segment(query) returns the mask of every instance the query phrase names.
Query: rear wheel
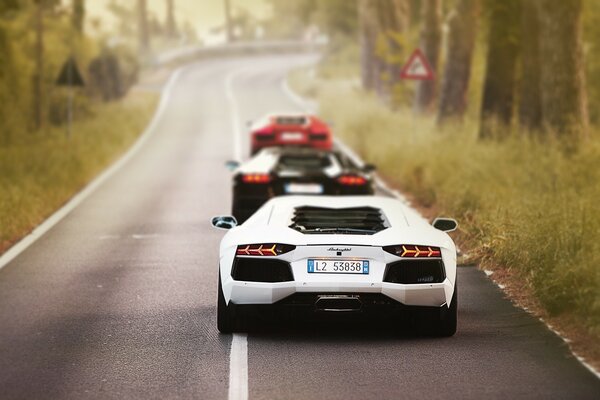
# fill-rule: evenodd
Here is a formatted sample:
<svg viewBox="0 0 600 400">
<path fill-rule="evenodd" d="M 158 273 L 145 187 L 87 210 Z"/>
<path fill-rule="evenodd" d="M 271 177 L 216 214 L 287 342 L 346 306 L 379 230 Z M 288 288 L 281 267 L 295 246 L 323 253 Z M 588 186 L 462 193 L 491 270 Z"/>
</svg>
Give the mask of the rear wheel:
<svg viewBox="0 0 600 400">
<path fill-rule="evenodd" d="M 235 323 L 235 305 L 232 303 L 227 304 L 224 297 L 221 279 L 219 271 L 218 291 L 217 314 L 217 324 L 218 330 L 222 333 L 231 333 L 234 331 Z"/>
<path fill-rule="evenodd" d="M 458 303 L 457 296 L 458 288 L 455 281 L 454 291 L 450 306 L 446 306 L 442 307 L 436 320 L 432 321 L 431 333 L 436 336 L 449 337 L 455 335 L 457 328 L 457 317 Z"/>
</svg>

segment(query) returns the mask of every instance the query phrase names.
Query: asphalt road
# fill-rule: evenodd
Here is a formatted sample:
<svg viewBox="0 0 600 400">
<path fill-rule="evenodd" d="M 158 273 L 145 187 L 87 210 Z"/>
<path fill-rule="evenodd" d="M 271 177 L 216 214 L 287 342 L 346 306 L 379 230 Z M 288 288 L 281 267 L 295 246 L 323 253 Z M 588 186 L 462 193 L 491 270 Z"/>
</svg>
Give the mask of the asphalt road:
<svg viewBox="0 0 600 400">
<path fill-rule="evenodd" d="M 281 56 L 259 56 L 201 62 L 185 68 L 173 86 L 167 106 L 141 150 L 62 221 L 0 271 L 0 399 L 73 398 L 178 398 L 221 399 L 228 398 L 231 335 L 219 335 L 215 322 L 216 313 L 218 245 L 223 233 L 209 227 L 210 216 L 230 212 L 229 174 L 223 164 L 240 152 L 247 155 L 247 141 L 235 146 L 232 131 L 232 106 L 239 125 L 268 111 L 297 108 L 280 86 L 288 68 L 311 62 L 311 56 Z M 511 304 L 483 273 L 469 266 L 459 269 L 459 330 L 453 338 L 418 338 L 374 326 L 345 325 L 252 333 L 247 336 L 247 386 L 250 399 L 321 398 L 325 399 L 486 398 L 600 399 L 600 380 L 578 363 L 562 341 L 540 322 Z"/>
</svg>

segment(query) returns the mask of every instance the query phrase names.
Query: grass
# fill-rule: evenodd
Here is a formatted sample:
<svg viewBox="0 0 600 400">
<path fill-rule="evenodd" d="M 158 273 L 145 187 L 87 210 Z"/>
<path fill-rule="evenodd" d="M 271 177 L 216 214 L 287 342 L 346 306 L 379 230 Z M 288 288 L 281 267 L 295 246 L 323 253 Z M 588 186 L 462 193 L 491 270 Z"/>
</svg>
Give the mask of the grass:
<svg viewBox="0 0 600 400">
<path fill-rule="evenodd" d="M 0 146 L 0 253 L 29 232 L 68 200 L 94 177 L 123 153 L 136 139 L 144 129 L 154 112 L 158 98 L 156 94 L 132 92 L 125 99 L 114 103 L 98 104 L 93 113 L 80 121 L 75 121 L 71 140 L 66 139 L 65 128 L 50 128 L 42 132 L 24 133 L 17 136 L 8 144 Z"/>
<path fill-rule="evenodd" d="M 317 95 L 323 117 L 333 123 L 336 134 L 360 153 L 365 160 L 375 163 L 386 180 L 410 195 L 423 206 L 435 208 L 438 213 L 457 218 L 460 224 L 460 239 L 468 248 L 472 258 L 486 268 L 510 270 L 523 281 L 549 315 L 576 317 L 594 337 L 600 338 L 600 206 L 600 131 L 594 131 L 591 139 L 575 152 L 564 152 L 560 143 L 512 136 L 501 142 L 476 140 L 477 124 L 472 120 L 448 125 L 440 129 L 431 117 L 417 118 L 408 110 L 390 111 L 346 80 L 316 79 L 304 71 L 296 71 L 291 77 L 291 84 L 302 93 Z"/>
</svg>

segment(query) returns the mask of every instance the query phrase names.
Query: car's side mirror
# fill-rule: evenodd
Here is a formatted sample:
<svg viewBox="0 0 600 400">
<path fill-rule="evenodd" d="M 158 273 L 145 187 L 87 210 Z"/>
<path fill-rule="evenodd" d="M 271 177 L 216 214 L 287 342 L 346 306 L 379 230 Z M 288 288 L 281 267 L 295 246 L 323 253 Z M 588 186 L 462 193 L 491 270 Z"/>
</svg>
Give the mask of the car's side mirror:
<svg viewBox="0 0 600 400">
<path fill-rule="evenodd" d="M 225 165 L 228 170 L 232 171 L 236 169 L 240 166 L 240 162 L 234 160 L 230 160 L 226 162 Z"/>
<path fill-rule="evenodd" d="M 456 220 L 449 218 L 437 218 L 433 221 L 432 226 L 437 229 L 446 232 L 451 232 L 456 230 L 458 226 L 458 224 Z"/>
<path fill-rule="evenodd" d="M 227 229 L 225 230 L 231 229 L 237 226 L 239 224 L 238 223 L 235 217 L 231 216 L 216 216 L 212 218 L 211 223 L 213 227 L 221 229 Z"/>
<path fill-rule="evenodd" d="M 366 165 L 365 163 L 362 167 L 363 172 L 368 173 L 374 172 L 376 170 L 376 166 L 374 164 L 368 163 Z"/>
</svg>

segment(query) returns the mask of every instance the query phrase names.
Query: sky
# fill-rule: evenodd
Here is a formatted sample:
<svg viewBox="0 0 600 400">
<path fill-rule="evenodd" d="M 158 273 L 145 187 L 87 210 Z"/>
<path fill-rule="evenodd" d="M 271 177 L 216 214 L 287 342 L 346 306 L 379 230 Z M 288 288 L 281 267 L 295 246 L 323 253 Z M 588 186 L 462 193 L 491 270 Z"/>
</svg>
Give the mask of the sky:
<svg viewBox="0 0 600 400">
<path fill-rule="evenodd" d="M 213 27 L 223 25 L 224 17 L 224 0 L 175 0 L 176 18 L 179 24 L 183 21 L 189 21 L 201 37 L 205 36 Z M 243 8 L 249 11 L 259 18 L 268 16 L 271 10 L 267 0 L 230 0 L 233 9 L 239 8 Z M 86 3 L 87 14 L 89 18 L 99 17 L 102 18 L 104 26 L 110 26 L 111 14 L 106 11 L 106 7 L 110 0 L 87 0 Z M 164 20 L 166 4 L 166 0 L 147 0 L 149 11 L 158 16 L 160 20 Z M 115 0 L 120 4 L 129 5 L 133 7 L 137 4 L 137 0 Z"/>
</svg>

